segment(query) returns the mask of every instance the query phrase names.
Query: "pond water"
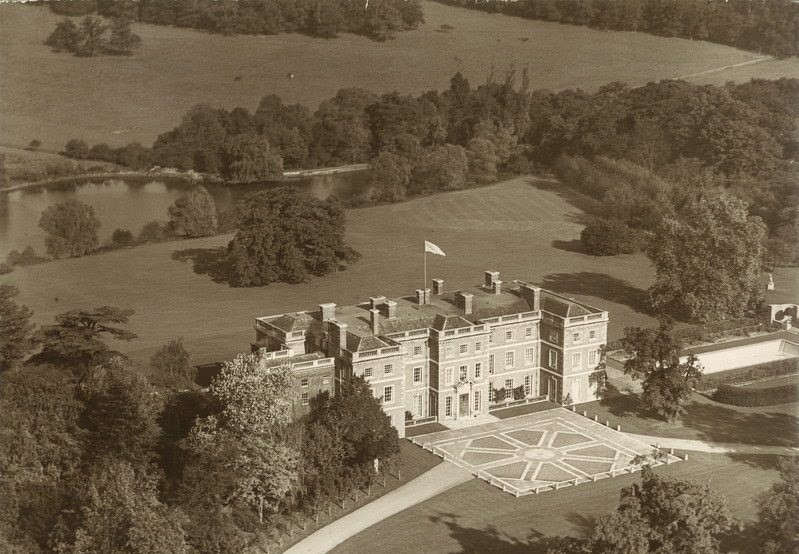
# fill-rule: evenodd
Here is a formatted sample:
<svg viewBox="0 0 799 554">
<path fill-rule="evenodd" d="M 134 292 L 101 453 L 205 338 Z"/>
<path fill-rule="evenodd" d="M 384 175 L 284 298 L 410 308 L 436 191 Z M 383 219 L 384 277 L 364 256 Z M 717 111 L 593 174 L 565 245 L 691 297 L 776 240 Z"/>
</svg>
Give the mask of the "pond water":
<svg viewBox="0 0 799 554">
<path fill-rule="evenodd" d="M 0 263 L 12 249 L 21 250 L 31 244 L 39 255 L 45 255 L 44 234 L 38 223 L 42 212 L 50 205 L 72 199 L 76 199 L 91 205 L 101 223 L 99 234 L 101 244 L 107 242 L 116 228 L 127 229 L 136 235 L 145 223 L 155 220 L 166 222 L 168 206 L 194 185 L 181 178 L 143 177 L 102 181 L 80 180 L 43 187 L 28 188 L 7 193 L 0 193 Z M 366 185 L 367 175 L 361 171 L 351 173 L 308 177 L 297 180 L 248 184 L 205 184 L 221 212 L 229 209 L 242 199 L 256 192 L 279 186 L 292 186 L 301 188 L 316 197 L 322 199 L 333 196 L 346 200 L 362 191 Z"/>
</svg>

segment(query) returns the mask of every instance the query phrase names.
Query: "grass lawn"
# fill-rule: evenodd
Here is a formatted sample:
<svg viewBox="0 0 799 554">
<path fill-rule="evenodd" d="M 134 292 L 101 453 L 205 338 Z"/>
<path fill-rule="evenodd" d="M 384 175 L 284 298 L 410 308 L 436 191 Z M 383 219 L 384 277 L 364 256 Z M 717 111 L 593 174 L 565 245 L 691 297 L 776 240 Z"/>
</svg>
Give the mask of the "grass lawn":
<svg viewBox="0 0 799 554">
<path fill-rule="evenodd" d="M 644 292 L 654 274 L 644 254 L 599 258 L 583 254 L 573 247 L 579 236 L 581 213 L 552 190 L 541 190 L 532 177 L 520 177 L 493 186 L 415 199 L 404 203 L 349 210 L 346 241 L 364 255 L 351 269 L 297 285 L 275 284 L 260 288 L 233 288 L 212 279 L 218 257 L 231 235 L 164 243 L 16 269 L 13 273 L 0 276 L 0 283 L 16 284 L 21 292 L 18 300 L 32 309 L 38 323 L 51 323 L 55 315 L 71 309 L 110 305 L 135 309 L 130 328 L 140 336 L 132 342 L 112 345 L 135 358 L 146 359 L 159 345 L 182 335 L 195 363 L 213 362 L 250 349 L 254 317 L 315 308 L 320 302 L 353 303 L 381 294 L 391 296 L 407 294 L 420 286 L 423 276 L 423 239 L 434 241 L 447 253 L 447 258 L 428 256 L 428 278 L 441 277 L 449 290 L 480 284 L 484 269 L 500 270 L 502 279 L 525 279 L 610 310 L 610 337 L 618 337 L 625 326 L 654 324 L 654 320 L 641 311 Z"/>
<path fill-rule="evenodd" d="M 557 535 L 582 536 L 591 530 L 597 517 L 609 512 L 617 505 L 620 489 L 640 480 L 639 474 L 622 476 L 541 494 L 515 498 L 476 478 L 383 521 L 350 539 L 331 551 L 335 554 L 370 552 L 379 544 L 381 551 L 398 554 L 424 552 L 449 553 L 543 554 L 546 550 L 542 540 Z M 660 467 L 656 471 L 659 475 L 693 479 L 703 483 L 709 482 L 712 489 L 725 496 L 732 514 L 745 522 L 751 522 L 756 514 L 753 498 L 778 478 L 773 457 L 759 456 L 733 458 L 723 455 L 691 453 L 688 461 Z M 744 538 L 736 541 L 735 547 L 742 553 L 757 553 L 757 546 Z"/>
<path fill-rule="evenodd" d="M 288 102 L 300 102 L 313 108 L 343 87 L 362 87 L 380 92 L 398 90 L 408 94 L 447 87 L 453 74 L 459 70 L 475 84 L 484 82 L 493 64 L 500 77 L 511 62 L 529 67 L 532 88 L 594 88 L 616 80 L 634 84 L 699 74 L 690 80 L 748 80 L 753 76 L 799 76 L 799 59 L 763 62 L 713 73 L 703 73 L 761 58 L 757 54 L 709 43 L 626 32 L 608 32 L 484 13 L 424 2 L 426 25 L 382 44 L 357 35 L 328 40 L 296 35 L 228 37 L 185 29 L 136 24 L 133 29 L 144 42 L 132 57 L 81 58 L 51 52 L 43 43 L 60 18 L 42 6 L 0 5 L 0 120 L 0 142 L 22 145 L 37 137 L 46 148 L 58 149 L 70 138 L 120 145 L 135 140 L 150 145 L 157 135 L 172 128 L 192 104 L 203 103 L 230 108 L 241 106 L 254 110 L 263 95 L 275 93 Z M 444 23 L 455 28 L 446 34 L 436 31 Z"/>
<path fill-rule="evenodd" d="M 762 407 L 739 407 L 719 403 L 695 392 L 686 405 L 686 413 L 679 422 L 667 423 L 654 414 L 642 408 L 637 395 L 622 395 L 575 406 L 578 411 L 586 410 L 590 414 L 597 414 L 600 421 L 609 420 L 612 425 L 620 424 L 623 431 L 639 434 L 701 440 L 712 442 L 734 442 L 786 446 L 799 446 L 799 403 Z"/>
</svg>

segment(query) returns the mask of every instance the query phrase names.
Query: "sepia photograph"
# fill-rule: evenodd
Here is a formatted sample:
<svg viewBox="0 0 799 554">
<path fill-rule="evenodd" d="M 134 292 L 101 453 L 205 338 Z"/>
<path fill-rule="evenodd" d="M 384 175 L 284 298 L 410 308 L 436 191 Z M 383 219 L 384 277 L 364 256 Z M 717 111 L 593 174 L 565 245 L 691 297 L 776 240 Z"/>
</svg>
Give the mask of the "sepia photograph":
<svg viewBox="0 0 799 554">
<path fill-rule="evenodd" d="M 799 554 L 799 0 L 0 0 L 0 554 Z"/>
</svg>

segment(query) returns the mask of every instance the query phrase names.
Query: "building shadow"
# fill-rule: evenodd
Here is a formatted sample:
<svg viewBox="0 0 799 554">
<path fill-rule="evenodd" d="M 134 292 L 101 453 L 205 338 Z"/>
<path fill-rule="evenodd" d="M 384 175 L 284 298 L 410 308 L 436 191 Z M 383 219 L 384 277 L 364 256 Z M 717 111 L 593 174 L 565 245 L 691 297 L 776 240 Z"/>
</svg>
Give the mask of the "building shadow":
<svg viewBox="0 0 799 554">
<path fill-rule="evenodd" d="M 597 297 L 610 302 L 626 305 L 638 312 L 648 315 L 652 315 L 646 291 L 635 286 L 627 281 L 619 279 L 607 274 L 592 272 L 580 272 L 576 273 L 565 273 L 551 274 L 544 277 L 541 286 L 546 289 L 565 295 L 574 294 Z"/>
<path fill-rule="evenodd" d="M 587 195 L 578 192 L 569 186 L 562 183 L 554 179 L 531 179 L 529 182 L 533 187 L 543 191 L 552 192 L 564 199 L 567 203 L 583 212 L 575 217 L 574 221 L 578 223 L 584 224 L 589 220 L 591 216 L 602 216 L 602 206 L 600 201 Z"/>
<path fill-rule="evenodd" d="M 576 527 L 580 537 L 583 538 L 588 538 L 593 533 L 597 523 L 596 518 L 592 516 L 586 517 L 575 512 L 572 512 L 566 515 L 565 519 Z"/>
<path fill-rule="evenodd" d="M 232 268 L 226 256 L 226 247 L 222 246 L 215 248 L 192 248 L 174 251 L 171 256 L 173 260 L 181 262 L 191 262 L 193 271 L 197 274 L 210 276 L 213 281 L 219 283 L 229 284 L 231 278 Z"/>
<path fill-rule="evenodd" d="M 587 254 L 587 253 L 580 239 L 574 239 L 569 241 L 560 240 L 556 240 L 552 242 L 552 246 L 557 249 L 568 252 L 575 253 L 583 254 Z"/>
<path fill-rule="evenodd" d="M 546 554 L 552 539 L 545 538 L 542 533 L 532 529 L 526 538 L 520 539 L 508 536 L 498 530 L 492 524 L 481 528 L 469 527 L 460 524 L 457 515 L 443 512 L 429 518 L 433 522 L 445 526 L 449 531 L 450 536 L 459 543 L 461 549 L 457 552 L 461 554 Z"/>
</svg>

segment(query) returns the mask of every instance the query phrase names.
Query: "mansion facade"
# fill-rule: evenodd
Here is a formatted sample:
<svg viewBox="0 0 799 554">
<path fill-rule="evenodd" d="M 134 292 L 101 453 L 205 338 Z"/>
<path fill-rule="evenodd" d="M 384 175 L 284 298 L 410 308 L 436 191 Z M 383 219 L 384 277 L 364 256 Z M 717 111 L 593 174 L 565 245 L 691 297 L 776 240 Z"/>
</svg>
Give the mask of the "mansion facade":
<svg viewBox="0 0 799 554">
<path fill-rule="evenodd" d="M 521 281 L 502 282 L 497 271 L 486 271 L 482 286 L 446 293 L 442 279 L 433 279 L 432 289 L 417 289 L 414 296 L 391 299 L 378 295 L 359 305 L 339 306 L 332 303 L 320 304 L 318 310 L 290 313 L 256 318 L 254 351 L 261 352 L 267 364 L 289 364 L 297 380 L 297 413 L 305 412 L 310 398 L 323 391 L 337 393 L 337 383 L 356 375 L 366 379 L 402 438 L 406 419 L 434 418 L 442 422 L 488 413 L 490 404 L 501 399 L 496 391 L 504 388 L 504 396 L 547 397 L 553 401 L 579 403 L 595 399 L 603 373 L 600 369 L 601 349 L 607 339 L 608 313 Z"/>
</svg>

